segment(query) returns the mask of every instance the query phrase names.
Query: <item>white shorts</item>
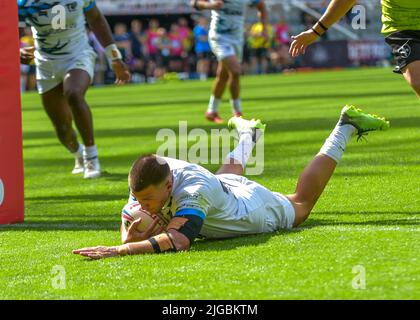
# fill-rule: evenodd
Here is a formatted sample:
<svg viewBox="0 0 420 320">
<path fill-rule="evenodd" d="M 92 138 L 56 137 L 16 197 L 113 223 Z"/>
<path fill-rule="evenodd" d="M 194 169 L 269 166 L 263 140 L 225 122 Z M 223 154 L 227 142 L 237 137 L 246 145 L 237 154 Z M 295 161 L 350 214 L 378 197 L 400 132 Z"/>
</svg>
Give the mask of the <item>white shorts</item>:
<svg viewBox="0 0 420 320">
<path fill-rule="evenodd" d="M 289 199 L 285 196 L 281 194 L 276 192 L 272 192 L 273 196 L 268 198 L 263 210 L 265 218 L 263 233 L 272 232 L 282 229 L 292 229 L 295 219 L 295 211 L 293 206 Z"/>
<path fill-rule="evenodd" d="M 52 89 L 63 82 L 65 76 L 70 70 L 79 69 L 86 71 L 89 75 L 92 83 L 94 75 L 94 70 L 97 56 L 93 49 L 88 48 L 75 57 L 68 60 L 47 60 L 35 59 L 37 69 L 36 73 L 37 85 L 39 94 L 42 94 Z"/>
<path fill-rule="evenodd" d="M 246 189 L 250 190 L 251 194 L 245 197 L 251 200 L 245 203 L 246 209 L 243 211 L 249 211 L 248 215 L 252 221 L 261 221 L 255 223 L 255 227 L 260 223 L 261 230 L 258 231 L 263 233 L 272 232 L 282 229 L 292 229 L 295 218 L 295 211 L 293 206 L 289 199 L 282 194 L 270 190 L 262 185 L 243 176 L 239 176 L 230 174 L 221 175 L 222 179 L 227 179 L 231 181 L 236 181 L 240 183 L 237 187 L 237 189 L 242 190 Z M 235 187 L 230 190 L 234 193 L 236 193 Z M 239 199 L 241 191 L 237 195 Z"/>
<path fill-rule="evenodd" d="M 243 41 L 239 41 L 226 36 L 218 35 L 214 37 L 209 37 L 209 43 L 212 51 L 219 61 L 220 61 L 230 56 L 236 56 L 240 62 L 242 62 L 243 54 Z"/>
<path fill-rule="evenodd" d="M 218 209 L 208 213 L 200 234 L 208 238 L 226 238 L 249 234 L 271 233 L 283 229 L 292 229 L 295 219 L 295 211 L 293 205 L 287 197 L 277 192 L 273 192 L 260 184 L 244 177 L 233 174 L 221 174 L 217 176 L 220 181 L 229 191 L 234 197 L 238 206 L 232 212 L 232 208 L 227 207 L 222 210 Z"/>
</svg>

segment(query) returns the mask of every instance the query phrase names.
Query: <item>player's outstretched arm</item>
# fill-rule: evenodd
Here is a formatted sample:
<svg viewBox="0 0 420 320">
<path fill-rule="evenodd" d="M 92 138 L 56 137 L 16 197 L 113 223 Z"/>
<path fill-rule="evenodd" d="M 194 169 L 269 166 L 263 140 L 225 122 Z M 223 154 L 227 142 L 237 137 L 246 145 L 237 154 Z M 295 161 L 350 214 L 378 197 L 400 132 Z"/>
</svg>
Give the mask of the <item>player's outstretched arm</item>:
<svg viewBox="0 0 420 320">
<path fill-rule="evenodd" d="M 143 241 L 130 243 L 117 246 L 101 246 L 89 247 L 73 250 L 73 253 L 92 259 L 101 259 L 119 256 L 166 252 L 183 251 L 190 249 L 190 240 L 183 234 L 175 230 L 170 230 Z"/>
<path fill-rule="evenodd" d="M 137 242 L 126 243 L 122 245 L 109 247 L 105 246 L 100 246 L 90 247 L 73 250 L 73 254 L 78 254 L 93 259 L 97 259 L 129 255 L 133 255 L 151 253 L 174 252 L 181 251 L 187 251 L 190 247 L 196 237 L 198 236 L 203 224 L 204 219 L 194 214 L 180 214 L 171 219 L 167 227 L 167 231 L 151 237 L 149 239 Z M 148 230 L 152 230 L 154 226 L 147 229 Z"/>
<path fill-rule="evenodd" d="M 305 53 L 307 47 L 317 40 L 328 28 L 334 24 L 339 20 L 353 7 L 357 0 L 332 0 L 329 5 L 325 13 L 312 28 L 292 37 L 292 43 L 290 47 L 289 52 L 292 57 L 296 57 L 300 55 Z"/>
<path fill-rule="evenodd" d="M 105 18 L 95 4 L 91 9 L 85 12 L 85 16 L 90 28 L 94 33 L 100 43 L 105 49 L 106 54 L 108 58 L 112 61 L 112 68 L 116 75 L 116 84 L 123 84 L 129 81 L 131 76 L 127 66 L 122 60 L 122 56 L 114 42 L 110 28 Z"/>
<path fill-rule="evenodd" d="M 224 4 L 223 0 L 217 0 L 210 2 L 207 0 L 191 0 L 190 2 L 191 6 L 198 10 L 218 10 L 222 8 Z"/>
</svg>

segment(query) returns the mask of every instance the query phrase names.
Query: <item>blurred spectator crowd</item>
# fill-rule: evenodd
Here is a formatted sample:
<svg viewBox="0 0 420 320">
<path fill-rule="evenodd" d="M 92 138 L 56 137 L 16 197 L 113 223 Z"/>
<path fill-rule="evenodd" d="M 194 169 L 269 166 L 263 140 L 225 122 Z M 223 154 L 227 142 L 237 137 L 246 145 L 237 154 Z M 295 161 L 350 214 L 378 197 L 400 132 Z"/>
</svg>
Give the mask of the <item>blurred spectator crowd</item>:
<svg viewBox="0 0 420 320">
<path fill-rule="evenodd" d="M 193 14 L 173 16 L 169 20 L 167 15 L 149 16 L 131 16 L 118 16 L 122 19 L 109 19 L 114 39 L 131 71 L 133 83 L 151 83 L 162 80 L 179 79 L 197 79 L 204 80 L 215 75 L 217 62 L 211 51 L 208 41 L 209 17 Z M 242 66 L 244 74 L 259 74 L 283 72 L 300 66 L 300 59 L 292 60 L 288 53 L 290 42 L 290 35 L 298 33 L 311 27 L 317 21 L 317 17 L 300 8 L 293 10 L 286 10 L 288 1 L 280 1 L 270 9 L 270 15 L 273 23 L 268 27 L 269 41 L 262 36 L 262 26 L 259 22 L 246 24 Z M 91 45 L 98 54 L 95 76 L 94 85 L 110 84 L 114 82 L 114 75 L 105 57 L 104 50 L 92 32 L 87 29 Z M 33 90 L 36 86 L 34 65 L 26 66 L 21 65 L 22 90 Z M 325 0 L 302 1 L 307 7 L 320 15 L 324 13 L 329 2 Z M 21 46 L 33 46 L 33 41 L 30 28 L 21 28 Z M 377 17 L 378 27 L 365 29 L 360 35 L 370 36 L 368 31 L 373 32 L 374 37 L 378 37 L 380 29 L 380 17 Z M 349 30 L 354 14 L 350 10 L 342 21 Z M 337 39 L 337 34 L 331 29 L 326 35 L 322 37 L 320 41 Z M 379 0 L 372 0 L 365 3 L 380 5 Z M 373 7 L 371 12 L 380 14 L 380 9 Z M 367 24 L 371 24 L 371 19 L 367 19 Z"/>
<path fill-rule="evenodd" d="M 145 23 L 138 19 L 133 19 L 128 23 L 118 22 L 113 25 L 113 32 L 114 40 L 121 52 L 124 60 L 128 65 L 132 74 L 132 83 L 151 83 L 164 79 L 196 79 L 205 80 L 215 74 L 217 65 L 216 59 L 212 53 L 208 41 L 209 19 L 204 16 L 199 16 L 192 20 L 181 17 L 167 28 L 163 27 L 157 19 L 150 19 Z M 246 26 L 243 67 L 244 74 L 256 74 L 278 72 L 290 67 L 292 62 L 288 53 L 290 38 L 288 25 L 283 21 L 269 27 L 269 42 L 262 35 L 262 27 L 260 23 L 250 24 Z M 104 49 L 91 31 L 87 29 L 90 43 L 98 55 L 97 59 L 94 85 L 110 84 L 114 82 L 114 75 L 105 56 Z M 21 66 L 23 90 L 35 90 L 35 66 Z M 30 28 L 22 28 L 21 33 L 21 46 L 33 46 L 33 41 Z"/>
</svg>

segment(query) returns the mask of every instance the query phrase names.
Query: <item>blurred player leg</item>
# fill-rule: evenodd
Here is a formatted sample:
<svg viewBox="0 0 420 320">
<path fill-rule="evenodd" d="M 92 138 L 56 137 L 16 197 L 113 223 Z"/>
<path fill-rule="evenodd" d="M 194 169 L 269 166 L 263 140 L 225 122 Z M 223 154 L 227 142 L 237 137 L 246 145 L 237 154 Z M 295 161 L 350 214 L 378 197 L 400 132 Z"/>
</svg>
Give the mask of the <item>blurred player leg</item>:
<svg viewBox="0 0 420 320">
<path fill-rule="evenodd" d="M 215 78 L 212 89 L 212 95 L 211 95 L 208 107 L 206 114 L 206 118 L 210 121 L 213 121 L 217 123 L 221 123 L 224 121 L 220 117 L 218 113 L 218 108 L 225 89 L 229 78 L 229 74 L 228 71 L 220 61 L 217 68 L 216 80 Z"/>
<path fill-rule="evenodd" d="M 420 98 L 420 61 L 415 61 L 411 63 L 402 71 L 402 72 L 406 80 L 415 91 L 418 97 Z"/>
<path fill-rule="evenodd" d="M 89 75 L 86 71 L 79 69 L 73 69 L 68 72 L 64 78 L 63 87 L 64 94 L 71 108 L 75 123 L 82 138 L 85 145 L 83 156 L 85 171 L 84 178 L 97 178 L 100 174 L 100 166 L 98 158 L 98 154 L 96 146 L 94 142 L 93 121 L 90 109 L 85 99 L 85 94 L 90 84 L 91 80 Z"/>
<path fill-rule="evenodd" d="M 207 80 L 210 67 L 210 62 L 206 55 L 205 54 L 204 52 L 201 57 L 198 59 L 197 66 L 197 72 L 201 81 L 205 81 Z"/>
<path fill-rule="evenodd" d="M 75 158 L 75 168 L 73 169 L 73 173 L 79 173 L 83 172 L 83 160 L 82 155 L 83 145 L 79 144 L 75 130 L 72 127 L 72 114 L 70 106 L 68 104 L 66 99 L 63 94 L 63 87 L 61 83 L 57 86 L 41 95 L 44 108 L 46 112 L 53 124 L 58 138 L 63 145 L 72 153 Z"/>
<path fill-rule="evenodd" d="M 237 57 L 238 56 L 229 56 L 221 61 L 225 69 L 227 69 L 229 74 L 229 87 L 231 98 L 232 112 L 234 116 L 242 116 L 242 110 L 240 98 L 240 83 L 241 69 L 241 65 Z"/>
</svg>

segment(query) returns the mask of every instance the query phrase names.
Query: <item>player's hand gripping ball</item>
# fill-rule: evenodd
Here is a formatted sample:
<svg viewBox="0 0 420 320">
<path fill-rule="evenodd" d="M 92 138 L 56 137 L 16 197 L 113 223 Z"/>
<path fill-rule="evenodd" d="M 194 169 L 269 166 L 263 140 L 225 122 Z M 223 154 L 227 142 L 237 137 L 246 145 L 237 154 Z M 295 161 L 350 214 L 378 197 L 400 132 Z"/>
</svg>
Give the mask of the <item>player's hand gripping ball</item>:
<svg viewBox="0 0 420 320">
<path fill-rule="evenodd" d="M 140 203 L 134 203 L 125 206 L 123 210 L 122 215 L 123 225 L 127 231 L 132 223 L 140 218 L 140 222 L 137 225 L 137 230 L 140 232 L 145 232 L 153 222 L 157 219 L 158 221 L 154 228 L 152 229 L 151 234 L 152 236 L 160 233 L 159 231 L 166 228 L 169 222 L 163 215 L 157 214 L 152 214 L 149 212 L 142 209 Z"/>
</svg>

